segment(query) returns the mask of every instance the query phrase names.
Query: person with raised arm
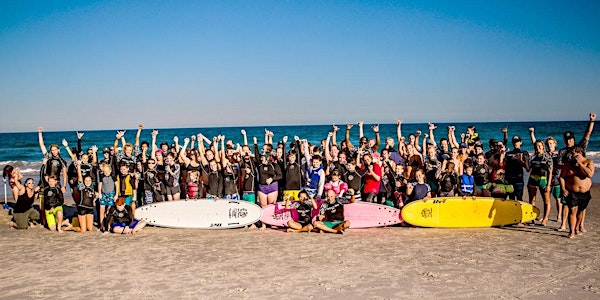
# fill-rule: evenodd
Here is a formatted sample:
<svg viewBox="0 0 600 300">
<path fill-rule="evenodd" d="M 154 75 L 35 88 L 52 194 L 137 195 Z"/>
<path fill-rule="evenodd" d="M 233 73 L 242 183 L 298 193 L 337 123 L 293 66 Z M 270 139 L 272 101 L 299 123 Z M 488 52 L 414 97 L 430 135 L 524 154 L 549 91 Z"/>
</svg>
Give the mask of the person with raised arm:
<svg viewBox="0 0 600 300">
<path fill-rule="evenodd" d="M 66 193 L 67 179 L 67 163 L 60 155 L 60 147 L 56 144 L 50 145 L 50 152 L 48 152 L 46 147 L 44 143 L 43 134 L 43 128 L 39 126 L 38 133 L 38 139 L 40 148 L 43 155 L 43 182 L 47 183 L 49 177 L 54 175 L 57 179 L 55 180 L 60 180 L 62 174 L 62 184 L 58 185 L 62 192 L 62 193 Z"/>
<path fill-rule="evenodd" d="M 258 191 L 259 202 L 261 207 L 264 207 L 275 202 L 278 197 L 278 185 L 277 180 L 281 178 L 282 174 L 278 165 L 272 161 L 271 155 L 272 147 L 268 144 L 263 147 L 263 152 L 259 154 L 257 137 L 254 137 L 255 162 L 258 170 L 258 178 L 259 182 Z"/>
<path fill-rule="evenodd" d="M 24 185 L 21 184 L 20 180 L 14 180 L 18 193 L 16 203 L 13 209 L 13 213 L 11 221 L 9 223 L 10 227 L 18 229 L 27 229 L 33 226 L 40 221 L 40 213 L 32 206 L 38 194 L 40 187 L 35 185 L 33 178 L 27 178 Z"/>
<path fill-rule="evenodd" d="M 538 187 L 544 203 L 544 213 L 541 222 L 542 227 L 546 225 L 549 217 L 551 208 L 550 199 L 550 195 L 551 185 L 549 181 L 553 176 L 553 170 L 554 170 L 552 158 L 545 150 L 545 146 L 542 140 L 534 142 L 535 153 L 530 160 L 530 174 L 527 186 L 528 186 L 529 202 L 535 206 L 536 200 L 536 196 Z"/>
<path fill-rule="evenodd" d="M 582 224 L 585 211 L 592 197 L 590 191 L 592 184 L 591 178 L 593 177 L 595 170 L 594 163 L 583 156 L 584 151 L 582 147 L 576 146 L 569 150 L 567 154 L 568 160 L 564 162 L 563 171 L 561 174 L 561 187 L 566 201 L 570 211 L 569 218 L 569 223 L 570 231 L 568 237 L 573 238 L 576 234 L 581 236 L 584 232 Z"/>
<path fill-rule="evenodd" d="M 558 159 L 558 164 L 561 169 L 565 166 L 565 162 L 570 161 L 570 151 L 573 147 L 577 146 L 583 148 L 583 157 L 585 157 L 590 138 L 593 130 L 596 117 L 596 113 L 589 113 L 589 121 L 583 136 L 579 143 L 575 144 L 575 137 L 573 131 L 568 131 L 564 133 L 563 138 L 566 147 L 559 150 Z M 582 214 L 580 226 L 579 230 L 584 233 L 586 230 L 584 225 L 586 212 L 585 213 L 585 209 Z M 563 218 L 563 224 L 565 221 Z"/>
</svg>

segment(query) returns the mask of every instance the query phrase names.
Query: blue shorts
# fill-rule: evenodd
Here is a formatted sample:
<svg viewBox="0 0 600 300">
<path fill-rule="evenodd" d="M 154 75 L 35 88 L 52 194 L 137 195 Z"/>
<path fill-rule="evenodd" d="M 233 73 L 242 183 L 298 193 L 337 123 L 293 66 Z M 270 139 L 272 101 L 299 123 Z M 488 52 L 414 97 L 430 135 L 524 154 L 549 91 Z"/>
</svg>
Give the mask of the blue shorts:
<svg viewBox="0 0 600 300">
<path fill-rule="evenodd" d="M 129 195 L 131 196 L 127 196 L 125 199 L 125 203 L 127 206 L 131 206 L 131 204 L 133 201 L 133 195 Z"/>
<path fill-rule="evenodd" d="M 112 192 L 107 194 L 103 193 L 101 194 L 100 205 L 103 206 L 115 206 L 114 199 L 115 193 L 114 191 Z"/>
</svg>

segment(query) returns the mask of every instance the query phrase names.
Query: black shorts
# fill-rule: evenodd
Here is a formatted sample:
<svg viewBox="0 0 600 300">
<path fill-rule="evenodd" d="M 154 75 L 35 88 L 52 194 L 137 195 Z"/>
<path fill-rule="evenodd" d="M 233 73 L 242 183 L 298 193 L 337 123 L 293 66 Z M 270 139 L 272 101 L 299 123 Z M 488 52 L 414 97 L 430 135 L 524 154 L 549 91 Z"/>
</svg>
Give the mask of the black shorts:
<svg viewBox="0 0 600 300">
<path fill-rule="evenodd" d="M 584 192 L 585 193 L 577 192 L 573 192 L 569 191 L 569 193 L 565 199 L 567 203 L 567 206 L 570 208 L 577 206 L 578 207 L 578 211 L 581 211 L 586 209 L 591 199 L 591 195 L 590 191 Z"/>
<path fill-rule="evenodd" d="M 89 214 L 93 214 L 93 208 L 90 208 L 78 206 L 77 209 L 77 214 L 81 216 Z"/>
</svg>

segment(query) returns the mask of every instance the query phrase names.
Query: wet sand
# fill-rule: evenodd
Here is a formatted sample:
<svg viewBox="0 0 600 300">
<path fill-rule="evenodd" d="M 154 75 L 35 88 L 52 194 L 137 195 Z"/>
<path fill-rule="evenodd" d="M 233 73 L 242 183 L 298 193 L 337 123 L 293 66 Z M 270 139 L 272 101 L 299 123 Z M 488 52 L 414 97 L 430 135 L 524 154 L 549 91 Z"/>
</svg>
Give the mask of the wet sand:
<svg viewBox="0 0 600 300">
<path fill-rule="evenodd" d="M 600 299 L 600 202 L 600 185 L 594 184 L 586 221 L 587 233 L 572 239 L 566 238 L 566 233 L 554 231 L 558 226 L 554 207 L 548 227 L 537 226 L 472 229 L 384 228 L 350 230 L 346 235 L 318 234 L 290 234 L 273 230 L 186 230 L 148 227 L 136 235 L 117 235 L 103 236 L 98 232 L 82 234 L 70 232 L 60 234 L 37 228 L 21 231 L 7 228 L 8 217 L 6 211 L 0 212 L 0 248 L 4 263 L 0 270 L 0 298 L 23 299 L 97 299 L 322 299 L 456 299 L 460 298 L 501 299 Z"/>
</svg>

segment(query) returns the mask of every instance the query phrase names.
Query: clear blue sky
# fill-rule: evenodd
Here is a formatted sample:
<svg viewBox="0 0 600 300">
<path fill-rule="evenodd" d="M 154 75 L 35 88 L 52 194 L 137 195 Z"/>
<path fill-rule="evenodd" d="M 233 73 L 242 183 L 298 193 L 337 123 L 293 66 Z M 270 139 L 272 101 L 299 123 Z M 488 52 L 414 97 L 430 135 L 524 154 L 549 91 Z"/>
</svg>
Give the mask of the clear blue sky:
<svg viewBox="0 0 600 300">
<path fill-rule="evenodd" d="M 353 123 L 359 120 L 376 123 L 393 123 L 397 117 L 407 122 L 510 121 L 533 120 L 585 120 L 590 111 L 600 112 L 600 1 L 197 1 L 24 1 L 0 2 L 0 131 L 35 131 L 39 125 L 51 130 L 134 128 L 143 122 L 148 128 Z"/>
</svg>

